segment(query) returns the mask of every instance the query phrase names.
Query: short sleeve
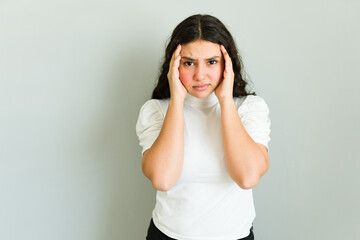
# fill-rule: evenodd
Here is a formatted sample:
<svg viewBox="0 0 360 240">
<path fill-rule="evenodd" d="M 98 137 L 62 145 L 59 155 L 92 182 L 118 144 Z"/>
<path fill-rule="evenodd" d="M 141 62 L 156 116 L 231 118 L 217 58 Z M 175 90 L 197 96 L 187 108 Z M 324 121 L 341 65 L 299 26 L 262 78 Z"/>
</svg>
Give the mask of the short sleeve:
<svg viewBox="0 0 360 240">
<path fill-rule="evenodd" d="M 270 140 L 270 126 L 271 124 L 269 116 L 269 109 L 264 99 L 258 96 L 248 95 L 244 101 L 238 109 L 238 112 L 244 127 L 251 138 L 256 142 L 265 145 L 268 149 L 268 143 Z"/>
<path fill-rule="evenodd" d="M 150 148 L 157 138 L 161 130 L 163 123 L 164 119 L 164 115 L 160 103 L 156 100 L 152 99 L 147 101 L 142 107 L 140 111 L 136 126 L 136 132 L 139 140 L 139 144 L 142 148 L 142 153 L 143 153 Z"/>
</svg>

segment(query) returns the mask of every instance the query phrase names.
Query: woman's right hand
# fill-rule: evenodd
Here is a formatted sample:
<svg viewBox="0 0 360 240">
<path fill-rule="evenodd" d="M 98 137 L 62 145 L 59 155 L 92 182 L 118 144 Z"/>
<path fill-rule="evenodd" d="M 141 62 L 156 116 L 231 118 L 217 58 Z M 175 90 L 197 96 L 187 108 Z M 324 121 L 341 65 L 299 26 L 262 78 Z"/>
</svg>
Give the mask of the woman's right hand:
<svg viewBox="0 0 360 240">
<path fill-rule="evenodd" d="M 181 45 L 179 44 L 175 50 L 172 56 L 169 67 L 169 71 L 167 75 L 169 83 L 171 100 L 172 99 L 179 100 L 183 101 L 185 99 L 187 92 L 186 88 L 184 86 L 181 81 L 179 77 L 179 69 L 181 57 L 180 53 L 181 51 Z"/>
</svg>

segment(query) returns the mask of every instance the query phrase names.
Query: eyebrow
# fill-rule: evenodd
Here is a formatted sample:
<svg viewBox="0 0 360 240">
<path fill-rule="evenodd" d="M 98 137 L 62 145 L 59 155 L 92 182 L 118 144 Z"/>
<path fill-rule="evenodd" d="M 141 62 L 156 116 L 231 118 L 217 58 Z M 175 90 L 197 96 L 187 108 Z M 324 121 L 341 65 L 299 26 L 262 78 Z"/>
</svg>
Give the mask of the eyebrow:
<svg viewBox="0 0 360 240">
<path fill-rule="evenodd" d="M 190 61 L 196 61 L 198 60 L 185 56 L 184 56 L 180 58 Z M 211 57 L 206 59 L 207 60 L 211 60 L 220 58 L 220 56 L 215 56 Z"/>
</svg>

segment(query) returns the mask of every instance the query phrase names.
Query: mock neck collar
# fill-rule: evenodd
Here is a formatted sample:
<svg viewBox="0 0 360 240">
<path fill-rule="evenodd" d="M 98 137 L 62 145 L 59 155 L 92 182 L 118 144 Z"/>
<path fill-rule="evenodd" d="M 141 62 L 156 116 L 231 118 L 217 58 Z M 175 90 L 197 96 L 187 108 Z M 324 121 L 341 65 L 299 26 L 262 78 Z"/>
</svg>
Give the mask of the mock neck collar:
<svg viewBox="0 0 360 240">
<path fill-rule="evenodd" d="M 210 107 L 218 103 L 218 99 L 213 91 L 209 96 L 206 97 L 201 99 L 193 96 L 188 93 L 185 99 L 184 103 L 190 106 L 194 107 L 205 108 Z"/>
</svg>

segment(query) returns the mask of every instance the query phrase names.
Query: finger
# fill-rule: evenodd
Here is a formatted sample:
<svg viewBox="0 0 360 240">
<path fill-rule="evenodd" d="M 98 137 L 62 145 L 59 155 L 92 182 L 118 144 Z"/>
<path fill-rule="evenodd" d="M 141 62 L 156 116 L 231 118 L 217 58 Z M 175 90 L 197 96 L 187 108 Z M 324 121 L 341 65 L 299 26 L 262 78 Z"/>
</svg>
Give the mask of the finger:
<svg viewBox="0 0 360 240">
<path fill-rule="evenodd" d="M 180 55 L 181 48 L 181 44 L 178 44 L 178 45 L 175 51 L 176 55 L 176 56 Z"/>
<path fill-rule="evenodd" d="M 178 78 L 179 72 L 178 67 L 179 69 L 180 63 L 180 57 L 181 59 L 180 53 L 181 49 L 181 45 L 179 44 L 173 53 L 169 66 L 168 78 L 171 79 Z"/>
<path fill-rule="evenodd" d="M 223 54 L 225 62 L 225 70 L 229 70 L 228 71 L 232 70 L 232 62 L 230 57 L 227 51 L 224 46 L 225 45 L 221 45 L 221 50 Z"/>
<path fill-rule="evenodd" d="M 181 45 L 179 44 L 173 53 L 170 61 L 170 69 L 174 64 L 174 62 L 178 59 L 176 58 L 180 55 Z"/>
<path fill-rule="evenodd" d="M 178 68 L 179 68 L 180 64 L 181 54 L 180 56 L 181 50 L 181 46 L 180 43 L 177 47 L 177 49 L 175 51 L 175 61 L 174 59 L 175 63 L 175 67 Z"/>
<path fill-rule="evenodd" d="M 172 56 L 171 60 L 174 61 L 179 54 L 181 49 L 181 45 L 179 44 L 176 48 L 172 55 Z"/>
</svg>

